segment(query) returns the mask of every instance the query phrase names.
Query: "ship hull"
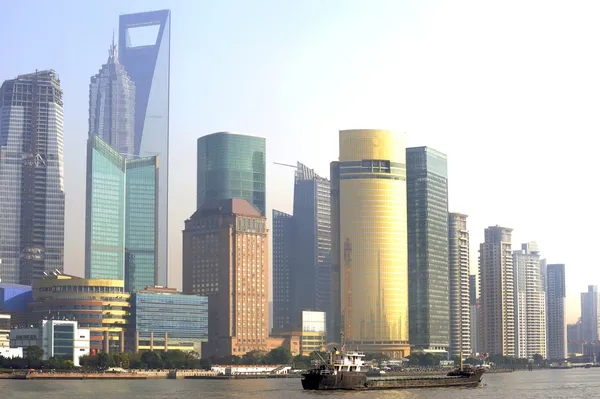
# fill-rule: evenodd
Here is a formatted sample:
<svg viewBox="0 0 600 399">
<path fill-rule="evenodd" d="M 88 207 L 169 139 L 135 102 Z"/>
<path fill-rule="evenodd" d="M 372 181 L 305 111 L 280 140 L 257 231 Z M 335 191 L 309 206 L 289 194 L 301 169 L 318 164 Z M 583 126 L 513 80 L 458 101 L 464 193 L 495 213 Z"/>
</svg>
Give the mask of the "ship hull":
<svg viewBox="0 0 600 399">
<path fill-rule="evenodd" d="M 376 390 L 399 389 L 422 388 L 463 387 L 475 387 L 479 385 L 481 381 L 483 370 L 478 370 L 468 375 L 452 376 L 412 376 L 369 378 L 363 373 L 355 372 L 340 372 L 336 374 L 324 375 L 309 373 L 302 375 L 302 384 L 304 389 L 309 390 Z"/>
</svg>

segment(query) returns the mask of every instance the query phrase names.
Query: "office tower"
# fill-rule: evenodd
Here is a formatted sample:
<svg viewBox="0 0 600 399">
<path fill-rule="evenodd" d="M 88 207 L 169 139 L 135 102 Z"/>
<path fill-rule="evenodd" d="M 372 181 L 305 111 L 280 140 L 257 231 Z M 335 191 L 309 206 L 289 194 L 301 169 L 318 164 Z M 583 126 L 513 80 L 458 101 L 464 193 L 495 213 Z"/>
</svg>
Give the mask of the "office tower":
<svg viewBox="0 0 600 399">
<path fill-rule="evenodd" d="M 505 356 L 515 356 L 515 333 L 514 276 L 513 259 L 511 245 L 512 229 L 498 226 L 489 226 L 485 231 L 485 242 L 480 245 L 479 273 L 481 304 L 481 349 L 491 355 L 498 354 Z"/>
<path fill-rule="evenodd" d="M 300 325 L 303 310 L 316 310 L 331 314 L 331 234 L 330 185 L 329 180 L 318 175 L 313 171 L 298 161 L 295 177 L 293 215 L 294 225 L 294 254 L 291 272 L 292 290 L 292 298 L 291 319 L 293 324 Z"/>
<path fill-rule="evenodd" d="M 547 331 L 547 347 L 548 359 L 563 361 L 567 356 L 566 308 L 566 295 L 565 264 L 547 264 L 546 303 Z"/>
<path fill-rule="evenodd" d="M 406 193 L 406 155 L 404 134 L 385 130 L 344 130 L 339 132 L 339 162 L 331 163 L 331 202 L 333 275 L 332 280 L 335 326 L 342 326 L 343 337 L 346 344 L 370 352 L 385 352 L 397 356 L 409 356 L 410 348 L 408 341 L 408 307 Z"/>
<path fill-rule="evenodd" d="M 293 226 L 293 220 L 292 215 L 277 210 L 273 210 L 272 217 L 272 228 L 273 252 L 272 256 L 273 266 L 273 329 L 281 328 L 291 323 L 291 294 L 292 290 L 291 269 L 294 253 Z"/>
<path fill-rule="evenodd" d="M 540 259 L 540 274 L 542 282 L 542 290 L 547 293 L 547 260 L 545 259 Z"/>
<path fill-rule="evenodd" d="M 103 65 L 98 73 L 91 78 L 89 93 L 89 135 L 98 135 L 120 154 L 130 159 L 134 156 L 135 85 L 128 75 L 123 65 L 119 61 L 114 39 L 110 49 L 107 63 Z"/>
<path fill-rule="evenodd" d="M 448 248 L 448 210 L 447 165 L 446 155 L 426 147 L 418 147 L 406 149 L 406 170 L 408 233 L 409 320 L 409 335 L 411 347 L 433 352 L 447 351 L 449 346 L 450 326 Z"/>
<path fill-rule="evenodd" d="M 479 331 L 480 321 L 480 315 L 479 302 L 477 294 L 477 275 L 469 275 L 469 300 L 470 308 L 469 312 L 470 318 L 470 343 L 471 353 L 475 355 L 479 353 L 480 345 L 480 335 Z"/>
<path fill-rule="evenodd" d="M 581 331 L 582 340 L 588 343 L 598 341 L 598 306 L 599 298 L 597 286 L 593 285 L 588 285 L 588 291 L 581 293 L 581 320 L 582 322 Z"/>
<path fill-rule="evenodd" d="M 14 79 L 5 81 L 0 88 L 0 188 L 0 257 L 2 264 L 0 268 L 0 280 L 6 283 L 31 284 L 33 279 L 42 278 L 45 272 L 63 271 L 64 237 L 64 208 L 65 204 L 63 146 L 63 101 L 58 74 L 52 69 L 19 76 Z"/>
<path fill-rule="evenodd" d="M 539 354 L 546 358 L 546 307 L 541 274 L 539 249 L 535 242 L 523 243 L 521 250 L 513 251 L 514 284 L 515 318 L 515 341 L 516 357 L 532 359 L 534 355 Z"/>
<path fill-rule="evenodd" d="M 257 209 L 265 217 L 266 203 L 266 151 L 264 138 L 224 132 L 218 132 L 198 138 L 197 149 L 197 210 L 207 201 L 234 198 L 246 200 Z"/>
<path fill-rule="evenodd" d="M 269 323 L 268 306 L 269 287 L 268 270 L 268 234 L 265 217 L 247 201 L 239 199 L 225 199 L 205 202 L 185 223 L 185 229 L 183 233 L 183 292 L 208 296 L 208 343 L 203 348 L 203 355 L 216 357 L 236 355 L 240 356 L 252 350 L 265 350 L 269 349 L 268 330 Z"/>
<path fill-rule="evenodd" d="M 467 215 L 458 213 L 450 213 L 448 217 L 448 254 L 449 270 L 450 292 L 450 352 L 451 356 L 460 356 L 461 352 L 464 356 L 468 356 L 471 352 L 471 293 L 470 289 L 471 279 L 470 273 L 469 250 L 469 233 L 467 227 Z"/>
<path fill-rule="evenodd" d="M 124 280 L 126 292 L 132 292 L 157 284 L 158 250 L 158 235 L 157 222 L 159 189 L 158 184 L 158 169 L 159 161 L 157 156 L 129 159 L 121 155 L 97 135 L 91 135 L 88 140 L 87 174 L 86 181 L 86 247 L 85 268 L 86 278 Z"/>
<path fill-rule="evenodd" d="M 567 326 L 567 354 L 584 354 L 584 346 L 586 342 L 583 340 L 582 333 L 582 322 L 580 318 L 577 323 L 569 324 Z"/>
<path fill-rule="evenodd" d="M 159 156 L 161 163 L 158 178 L 159 193 L 158 226 L 158 271 L 157 280 L 160 285 L 168 286 L 168 185 L 169 163 L 169 112 L 170 78 L 170 10 L 160 10 L 133 14 L 119 15 L 119 59 L 129 77 L 135 86 L 134 157 Z"/>
</svg>

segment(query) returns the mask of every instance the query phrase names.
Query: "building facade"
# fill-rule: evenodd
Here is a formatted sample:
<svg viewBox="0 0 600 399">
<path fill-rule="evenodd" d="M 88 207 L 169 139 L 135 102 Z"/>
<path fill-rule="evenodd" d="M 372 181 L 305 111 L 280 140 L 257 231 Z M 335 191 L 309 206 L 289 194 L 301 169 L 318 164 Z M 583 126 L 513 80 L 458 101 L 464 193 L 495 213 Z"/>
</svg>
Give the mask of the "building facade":
<svg viewBox="0 0 600 399">
<path fill-rule="evenodd" d="M 129 159 L 120 154 L 98 135 L 91 135 L 88 140 L 87 176 L 86 181 L 86 258 L 85 269 L 87 278 L 125 280 L 125 287 L 128 292 L 157 284 L 158 264 L 158 202 L 159 198 L 158 177 L 158 156 Z"/>
<path fill-rule="evenodd" d="M 564 264 L 548 264 L 546 270 L 546 305 L 547 327 L 547 356 L 549 360 L 560 361 L 567 358 L 566 303 L 566 277 Z"/>
<path fill-rule="evenodd" d="M 477 292 L 477 275 L 473 274 L 469 276 L 469 292 L 470 314 L 470 346 L 472 355 L 477 355 L 480 351 L 480 311 L 479 298 Z"/>
<path fill-rule="evenodd" d="M 489 226 L 485 231 L 485 241 L 480 245 L 479 274 L 481 302 L 481 350 L 492 355 L 499 354 L 505 356 L 515 356 L 515 315 L 514 292 L 514 274 L 511 238 L 512 229 L 498 226 Z"/>
<path fill-rule="evenodd" d="M 265 217 L 247 201 L 239 199 L 230 199 L 205 202 L 185 223 L 185 229 L 183 233 L 183 289 L 185 293 L 207 296 L 209 309 L 208 321 L 209 333 L 207 345 L 203 347 L 203 355 L 219 357 L 235 355 L 240 356 L 252 350 L 266 350 L 269 346 L 269 319 L 268 300 L 269 292 L 268 263 L 268 233 Z"/>
<path fill-rule="evenodd" d="M 203 296 L 182 294 L 173 289 L 147 287 L 131 295 L 131 315 L 129 321 L 130 333 L 127 348 L 131 351 L 136 352 L 143 350 L 177 350 L 201 352 L 201 346 L 203 342 L 207 342 L 208 334 L 208 298 Z"/>
<path fill-rule="evenodd" d="M 272 215 L 272 242 L 273 280 L 273 328 L 277 329 L 291 323 L 292 319 L 291 314 L 292 285 L 291 272 L 291 267 L 294 255 L 294 221 L 292 215 L 279 211 L 274 209 Z"/>
<path fill-rule="evenodd" d="M 308 356 L 315 351 L 320 352 L 326 350 L 327 338 L 327 330 L 326 313 L 318 311 L 302 311 L 301 314 L 302 325 L 301 342 L 301 352 L 303 356 Z"/>
<path fill-rule="evenodd" d="M 0 271 L 0 280 L 5 283 L 31 284 L 32 280 L 43 277 L 44 272 L 63 271 L 64 243 L 64 206 L 65 202 L 63 146 L 63 107 L 62 92 L 58 75 L 53 69 L 19 76 L 15 79 L 5 81 L 0 88 L 0 185 L 2 189 L 0 196 L 0 257 L 2 264 Z"/>
<path fill-rule="evenodd" d="M 599 337 L 598 330 L 599 326 L 598 321 L 598 306 L 599 298 L 597 285 L 588 285 L 588 291 L 581 293 L 581 339 L 587 343 L 597 342 Z"/>
<path fill-rule="evenodd" d="M 515 320 L 515 341 L 516 357 L 532 359 L 537 354 L 547 358 L 546 347 L 546 304 L 540 265 L 540 254 L 536 242 L 522 243 L 522 250 L 513 251 L 514 282 Z"/>
<path fill-rule="evenodd" d="M 169 128 L 170 68 L 171 13 L 169 9 L 139 13 L 119 15 L 119 59 L 130 79 L 135 84 L 134 157 L 159 156 L 161 164 L 158 173 L 159 196 L 158 203 L 158 271 L 157 280 L 160 285 L 168 286 L 168 216 Z"/>
<path fill-rule="evenodd" d="M 120 154 L 129 159 L 134 156 L 135 110 L 135 85 L 127 73 L 124 66 L 120 64 L 114 40 L 110 49 L 107 63 L 102 66 L 98 73 L 91 78 L 89 90 L 89 135 L 98 135 Z"/>
<path fill-rule="evenodd" d="M 233 198 L 246 200 L 257 209 L 264 217 L 266 210 L 266 151 L 265 138 L 225 132 L 217 132 L 199 138 L 197 144 L 197 210 L 207 201 L 222 200 Z"/>
<path fill-rule="evenodd" d="M 447 156 L 426 146 L 406 149 L 406 168 L 408 235 L 409 314 L 409 334 L 411 347 L 415 349 L 436 352 L 445 352 L 449 349 L 450 327 L 448 244 L 448 209 Z"/>
<path fill-rule="evenodd" d="M 334 328 L 340 327 L 346 344 L 370 352 L 385 352 L 397 356 L 407 356 L 411 352 L 408 338 L 408 303 L 406 193 L 406 155 L 404 134 L 386 130 L 342 130 L 339 135 L 340 143 L 339 162 L 333 162 L 331 166 L 332 260 L 332 286 L 334 302 Z"/>
<path fill-rule="evenodd" d="M 77 321 L 61 320 L 43 320 L 39 323 L 39 327 L 19 328 L 11 330 L 10 335 L 11 348 L 21 347 L 25 349 L 24 355 L 27 356 L 26 350 L 30 346 L 38 346 L 44 350 L 43 359 L 44 360 L 54 357 L 64 360 L 72 360 L 75 366 L 80 366 L 80 356 L 86 356 L 90 354 L 90 331 L 79 327 Z"/>
<path fill-rule="evenodd" d="M 467 215 L 458 213 L 450 213 L 448 219 L 448 252 L 449 274 L 450 306 L 450 356 L 460 356 L 461 352 L 464 356 L 471 354 L 471 305 L 472 301 L 470 288 L 471 280 L 470 271 L 469 248 L 469 232 L 467 228 Z"/>
<path fill-rule="evenodd" d="M 33 282 L 33 299 L 30 305 L 31 318 L 32 324 L 39 323 L 50 318 L 72 320 L 77 321 L 79 327 L 90 330 L 90 346 L 92 350 L 108 352 L 123 352 L 124 350 L 126 324 L 129 316 L 129 295 L 124 289 L 124 284 L 122 280 L 88 279 L 62 274 L 55 274 Z"/>
<path fill-rule="evenodd" d="M 577 323 L 569 324 L 567 326 L 567 352 L 569 355 L 574 354 L 582 355 L 584 352 L 584 346 L 586 343 L 582 337 L 582 324 L 580 319 Z"/>
<path fill-rule="evenodd" d="M 329 180 L 318 175 L 312 170 L 298 161 L 295 176 L 293 215 L 294 223 L 294 254 L 291 272 L 292 290 L 292 305 L 291 312 L 293 325 L 302 323 L 299 318 L 304 310 L 316 310 L 331 314 L 331 238 L 330 184 Z"/>
<path fill-rule="evenodd" d="M 10 347 L 10 338 L 11 322 L 11 318 L 10 314 L 0 314 L 0 348 Z"/>
</svg>

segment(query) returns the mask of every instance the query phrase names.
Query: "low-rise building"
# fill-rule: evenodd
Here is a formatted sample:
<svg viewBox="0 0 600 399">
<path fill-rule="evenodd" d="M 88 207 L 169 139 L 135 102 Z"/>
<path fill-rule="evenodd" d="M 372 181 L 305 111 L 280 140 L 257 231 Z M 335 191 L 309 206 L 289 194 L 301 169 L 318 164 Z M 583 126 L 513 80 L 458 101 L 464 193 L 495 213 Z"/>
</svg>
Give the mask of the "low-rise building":
<svg viewBox="0 0 600 399">
<path fill-rule="evenodd" d="M 5 359 L 20 358 L 18 357 L 23 358 L 23 348 L 21 347 L 17 348 L 1 347 L 0 350 L 0 357 L 7 358 Z"/>
<path fill-rule="evenodd" d="M 10 343 L 12 348 L 20 347 L 25 349 L 23 355 L 27 356 L 27 348 L 31 346 L 38 346 L 44 350 L 43 360 L 47 360 L 52 357 L 59 358 L 65 360 L 72 360 L 76 366 L 79 366 L 79 360 L 81 356 L 90 355 L 90 330 L 79 328 L 77 321 L 63 320 L 43 320 L 37 327 L 19 328 L 11 330 L 10 335 Z"/>
<path fill-rule="evenodd" d="M 322 351 L 326 350 L 327 339 L 326 322 L 326 316 L 325 312 L 313 311 L 302 311 L 301 318 L 302 322 L 302 326 L 296 326 L 289 324 L 281 328 L 273 329 L 272 336 L 270 339 L 274 347 L 281 346 L 290 349 L 293 355 L 301 354 L 306 357 L 315 351 Z M 278 345 L 280 339 L 285 339 Z"/>
<path fill-rule="evenodd" d="M 29 322 L 28 306 L 32 298 L 32 290 L 31 286 L 18 284 L 4 283 L 0 282 L 0 313 L 9 314 L 11 315 L 11 325 L 27 325 Z"/>
<path fill-rule="evenodd" d="M 201 353 L 201 344 L 208 341 L 208 298 L 204 296 L 183 294 L 174 289 L 158 287 L 148 287 L 131 295 L 131 314 L 129 320 L 129 329 L 127 343 L 127 349 L 136 352 L 140 350 L 161 351 L 173 350 L 194 351 Z"/>
<path fill-rule="evenodd" d="M 0 348 L 5 348 L 10 346 L 10 336 L 11 320 L 11 316 L 8 314 L 0 314 Z"/>
<path fill-rule="evenodd" d="M 60 274 L 47 276 L 42 279 L 33 281 L 33 297 L 30 307 L 32 324 L 36 324 L 45 319 L 64 319 L 77 321 L 80 327 L 90 330 L 91 349 L 94 353 L 98 351 L 111 352 L 124 352 L 126 323 L 129 316 L 129 300 L 130 294 L 124 292 L 124 280 L 92 279 L 86 279 L 69 275 Z"/>
</svg>

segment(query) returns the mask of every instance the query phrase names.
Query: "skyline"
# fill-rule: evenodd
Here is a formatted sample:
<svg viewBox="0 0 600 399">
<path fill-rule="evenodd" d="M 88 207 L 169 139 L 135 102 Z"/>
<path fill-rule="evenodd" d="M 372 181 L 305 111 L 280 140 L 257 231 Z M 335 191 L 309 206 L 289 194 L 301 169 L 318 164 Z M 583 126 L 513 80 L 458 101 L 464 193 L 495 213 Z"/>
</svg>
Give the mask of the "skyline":
<svg viewBox="0 0 600 399">
<path fill-rule="evenodd" d="M 118 14 L 168 8 L 172 11 L 171 155 L 170 256 L 172 286 L 180 288 L 181 234 L 184 220 L 194 212 L 195 199 L 195 141 L 200 136 L 224 130 L 239 131 L 267 138 L 267 216 L 272 208 L 292 212 L 293 172 L 273 165 L 272 161 L 292 163 L 298 160 L 314 168 L 318 174 L 329 178 L 328 163 L 336 159 L 338 129 L 380 126 L 407 132 L 407 146 L 426 145 L 448 154 L 450 211 L 468 213 L 471 238 L 471 273 L 476 273 L 477 249 L 486 226 L 498 224 L 514 228 L 513 243 L 536 241 L 548 263 L 566 263 L 569 323 L 575 321 L 579 310 L 579 295 L 589 283 L 600 283 L 599 270 L 585 268 L 590 261 L 578 249 L 592 246 L 591 227 L 598 221 L 591 198 L 584 191 L 594 166 L 589 145 L 572 155 L 564 150 L 569 144 L 582 143 L 600 127 L 592 117 L 600 101 L 591 94 L 600 90 L 599 58 L 588 51 L 590 38 L 600 36 L 594 22 L 599 10 L 581 10 L 581 6 L 559 7 L 546 4 L 541 19 L 532 3 L 515 7 L 459 3 L 432 9 L 432 3 L 409 7 L 400 4 L 372 7 L 357 1 L 287 5 L 264 2 L 251 6 L 242 4 L 232 11 L 227 3 L 184 4 L 180 2 L 141 2 L 115 3 L 95 7 L 94 18 L 80 18 L 89 14 L 90 3 L 73 5 L 9 4 L 4 7 L 15 16 L 0 28 L 1 43 L 8 53 L 21 55 L 0 67 L 0 77 L 5 80 L 30 71 L 52 68 L 59 73 L 65 97 L 65 152 L 66 216 L 65 271 L 82 276 L 84 260 L 85 168 L 88 80 L 106 60 L 111 28 L 118 26 Z M 14 36 L 16 21 L 26 17 L 52 38 L 72 45 L 49 46 L 33 39 L 37 29 Z M 575 14 L 579 20 L 560 32 L 555 30 L 555 19 L 569 22 Z M 214 33 L 223 20 L 240 30 Z M 566 207 L 573 192 L 580 192 L 575 207 Z M 200 50 L 187 48 L 190 42 L 200 43 Z M 481 144 L 482 130 L 492 138 Z M 513 195 L 502 192 L 507 181 Z M 536 20 L 536 29 L 530 31 L 529 22 Z M 199 15 L 205 23 L 192 23 Z M 487 163 L 492 153 L 497 161 Z M 83 52 L 76 44 L 86 43 Z M 546 135 L 560 140 L 544 140 Z"/>
</svg>

